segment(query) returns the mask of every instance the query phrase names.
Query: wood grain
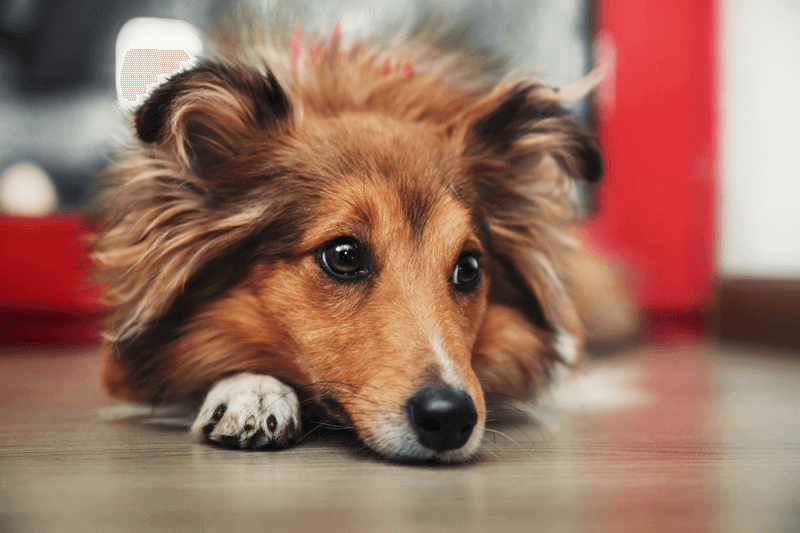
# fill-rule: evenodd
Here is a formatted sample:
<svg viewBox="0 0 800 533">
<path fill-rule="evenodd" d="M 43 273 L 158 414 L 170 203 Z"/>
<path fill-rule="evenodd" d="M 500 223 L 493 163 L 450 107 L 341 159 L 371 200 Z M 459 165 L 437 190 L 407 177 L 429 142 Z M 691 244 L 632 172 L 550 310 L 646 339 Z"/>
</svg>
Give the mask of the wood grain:
<svg viewBox="0 0 800 533">
<path fill-rule="evenodd" d="M 493 419 L 480 461 L 463 466 L 414 466 L 389 463 L 362 451 L 351 435 L 309 435 L 300 446 L 281 452 L 236 452 L 196 442 L 187 434 L 181 413 L 125 405 L 105 396 L 98 385 L 99 358 L 92 352 L 6 353 L 0 359 L 0 531 L 335 531 L 798 531 L 800 513 L 800 365 L 795 358 L 701 345 L 643 348 L 611 358 L 589 362 L 549 407 L 534 408 L 503 399 L 494 404 Z"/>
</svg>

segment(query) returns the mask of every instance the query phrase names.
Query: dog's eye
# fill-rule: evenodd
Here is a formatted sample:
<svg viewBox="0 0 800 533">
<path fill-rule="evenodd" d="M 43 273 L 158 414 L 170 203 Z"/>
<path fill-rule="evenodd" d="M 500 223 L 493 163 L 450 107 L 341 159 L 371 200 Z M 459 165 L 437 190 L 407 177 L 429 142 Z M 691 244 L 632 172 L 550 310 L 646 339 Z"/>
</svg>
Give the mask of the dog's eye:
<svg viewBox="0 0 800 533">
<path fill-rule="evenodd" d="M 474 289 L 480 281 L 481 275 L 480 267 L 478 259 L 481 255 L 478 251 L 470 251 L 462 254 L 459 258 L 454 269 L 453 280 L 454 287 L 458 290 L 464 292 L 468 292 Z"/>
<path fill-rule="evenodd" d="M 366 255 L 359 242 L 354 239 L 347 237 L 343 237 L 334 240 L 326 244 L 320 255 L 320 263 L 325 271 L 337 279 L 353 279 L 358 278 L 364 275 L 368 272 L 368 268 Z"/>
</svg>

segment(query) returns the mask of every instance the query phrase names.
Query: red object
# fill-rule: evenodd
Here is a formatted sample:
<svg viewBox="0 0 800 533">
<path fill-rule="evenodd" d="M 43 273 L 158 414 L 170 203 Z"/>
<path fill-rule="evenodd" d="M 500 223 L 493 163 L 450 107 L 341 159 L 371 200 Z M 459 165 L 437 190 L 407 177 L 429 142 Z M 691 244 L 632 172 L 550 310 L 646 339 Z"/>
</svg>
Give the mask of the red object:
<svg viewBox="0 0 800 533">
<path fill-rule="evenodd" d="M 99 302 L 100 290 L 90 280 L 92 268 L 87 240 L 92 230 L 80 215 L 73 214 L 61 214 L 36 218 L 0 216 L 0 343 L 7 345 L 96 342 L 98 338 L 99 322 L 103 309 Z"/>
<path fill-rule="evenodd" d="M 642 306 L 650 312 L 692 313 L 709 306 L 713 288 L 715 257 L 717 171 L 718 167 L 716 109 L 717 100 L 716 5 L 715 0 L 600 0 L 596 9 L 598 30 L 608 37 L 616 50 L 616 74 L 603 83 L 598 101 L 598 134 L 607 164 L 605 182 L 599 189 L 599 213 L 588 224 L 587 233 L 605 249 L 631 265 L 634 285 Z"/>
</svg>

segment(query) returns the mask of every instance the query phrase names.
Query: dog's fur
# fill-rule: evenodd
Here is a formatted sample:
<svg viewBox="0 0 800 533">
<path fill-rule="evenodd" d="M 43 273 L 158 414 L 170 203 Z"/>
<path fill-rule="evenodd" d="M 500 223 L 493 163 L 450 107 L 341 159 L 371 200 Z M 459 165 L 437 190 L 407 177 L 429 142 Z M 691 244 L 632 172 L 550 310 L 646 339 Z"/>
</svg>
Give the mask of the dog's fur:
<svg viewBox="0 0 800 533">
<path fill-rule="evenodd" d="M 544 389 L 560 370 L 575 365 L 582 350 L 582 333 L 568 272 L 577 247 L 571 229 L 573 218 L 565 193 L 570 177 L 596 181 L 601 175 L 601 158 L 594 140 L 559 104 L 559 92 L 529 79 L 497 78 L 492 60 L 471 50 L 447 50 L 418 31 L 399 44 L 385 46 L 366 40 L 344 49 L 339 34 L 314 42 L 299 34 L 265 30 L 249 16 L 217 34 L 213 54 L 188 71 L 177 74 L 152 93 L 135 115 L 136 139 L 111 170 L 103 195 L 102 231 L 95 240 L 95 258 L 111 311 L 105 334 L 104 381 L 111 393 L 136 401 L 159 403 L 208 397 L 193 428 L 211 440 L 234 447 L 288 446 L 299 433 L 298 398 L 323 407 L 333 422 L 353 428 L 368 447 L 389 458 L 461 461 L 476 455 L 486 421 L 484 393 L 500 393 L 525 399 Z M 440 450 L 419 441 L 410 399 L 428 389 L 465 392 L 477 415 L 463 445 Z M 342 236 L 357 241 L 366 273 L 350 280 L 333 276 L 323 267 L 326 244 Z M 479 258 L 481 279 L 466 291 L 454 286 L 454 270 L 464 254 Z"/>
</svg>

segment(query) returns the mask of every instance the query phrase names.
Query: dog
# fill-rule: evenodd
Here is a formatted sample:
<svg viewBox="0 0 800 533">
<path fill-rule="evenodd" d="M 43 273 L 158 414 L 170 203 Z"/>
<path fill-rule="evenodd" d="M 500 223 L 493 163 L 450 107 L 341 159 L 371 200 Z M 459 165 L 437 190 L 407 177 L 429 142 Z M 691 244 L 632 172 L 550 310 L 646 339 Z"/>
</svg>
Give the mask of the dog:
<svg viewBox="0 0 800 533">
<path fill-rule="evenodd" d="M 329 423 L 352 429 L 369 449 L 390 460 L 459 463 L 476 458 L 486 428 L 488 394 L 533 399 L 580 360 L 583 349 L 582 320 L 573 302 L 580 284 L 571 267 L 581 253 L 573 228 L 576 219 L 566 193 L 574 180 L 599 181 L 603 162 L 595 139 L 562 105 L 564 93 L 530 79 L 498 75 L 493 57 L 474 50 L 446 48 L 424 28 L 389 46 L 366 38 L 346 46 L 338 26 L 325 38 L 311 39 L 300 30 L 278 31 L 252 16 L 239 17 L 214 32 L 208 57 L 158 86 L 135 113 L 131 124 L 135 137 L 109 170 L 101 195 L 101 221 L 93 256 L 109 310 L 103 341 L 103 380 L 109 393 L 134 401 L 158 404 L 191 400 L 201 406 L 191 430 L 202 439 L 232 448 L 270 449 L 291 446 L 302 436 L 302 405 L 322 409 Z"/>
</svg>

